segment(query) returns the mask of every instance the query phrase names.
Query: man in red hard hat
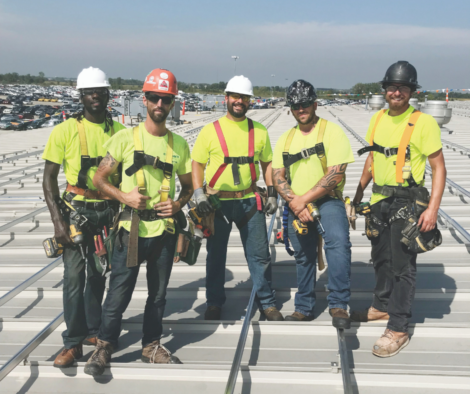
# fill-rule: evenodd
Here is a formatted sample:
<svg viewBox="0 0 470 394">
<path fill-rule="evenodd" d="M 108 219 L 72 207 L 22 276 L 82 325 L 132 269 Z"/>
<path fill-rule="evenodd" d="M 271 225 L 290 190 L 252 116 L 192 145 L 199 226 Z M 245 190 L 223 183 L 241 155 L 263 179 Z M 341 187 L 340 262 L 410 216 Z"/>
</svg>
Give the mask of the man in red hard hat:
<svg viewBox="0 0 470 394">
<path fill-rule="evenodd" d="M 122 131 L 120 135 L 105 144 L 107 155 L 100 165 L 93 181 L 98 190 L 122 202 L 122 207 L 119 219 L 119 230 L 117 235 L 111 263 L 112 267 L 108 293 L 103 307 L 102 320 L 95 351 L 85 366 L 85 373 L 92 375 L 101 375 L 110 359 L 111 354 L 116 347 L 121 329 L 122 316 L 130 302 L 137 279 L 141 262 L 146 261 L 148 292 L 143 321 L 142 361 L 149 363 L 180 364 L 180 360 L 160 344 L 166 292 L 172 268 L 177 236 L 174 229 L 174 217 L 188 201 L 193 193 L 189 147 L 185 139 L 170 132 L 165 125 L 166 119 L 174 105 L 174 99 L 178 92 L 176 78 L 169 70 L 155 69 L 146 78 L 143 88 L 145 95 L 143 102 L 147 109 L 148 116 L 144 122 L 135 127 Z M 121 188 L 117 188 L 108 182 L 107 178 L 121 163 L 123 168 Z M 178 200 L 174 201 L 176 173 L 182 187 Z"/>
</svg>

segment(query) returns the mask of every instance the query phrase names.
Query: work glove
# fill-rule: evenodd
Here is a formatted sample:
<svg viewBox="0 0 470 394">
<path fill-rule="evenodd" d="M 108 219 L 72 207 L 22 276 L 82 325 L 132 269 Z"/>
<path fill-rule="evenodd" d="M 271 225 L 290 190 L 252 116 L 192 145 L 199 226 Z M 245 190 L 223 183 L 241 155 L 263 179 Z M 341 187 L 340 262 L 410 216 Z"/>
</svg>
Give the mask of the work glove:
<svg viewBox="0 0 470 394">
<path fill-rule="evenodd" d="M 352 205 L 349 197 L 345 197 L 345 206 L 347 217 L 350 226 L 354 231 L 356 228 L 356 219 L 357 219 L 355 206 L 353 204 Z"/>
<path fill-rule="evenodd" d="M 194 191 L 194 196 L 196 201 L 198 214 L 199 213 L 201 216 L 205 216 L 213 212 L 213 208 L 204 192 L 202 188 L 199 188 Z"/>
<path fill-rule="evenodd" d="M 275 213 L 278 207 L 277 200 L 277 192 L 276 192 L 274 187 L 273 186 L 269 186 L 267 187 L 268 191 L 268 196 L 267 201 L 263 210 L 266 214 L 270 215 Z"/>
</svg>

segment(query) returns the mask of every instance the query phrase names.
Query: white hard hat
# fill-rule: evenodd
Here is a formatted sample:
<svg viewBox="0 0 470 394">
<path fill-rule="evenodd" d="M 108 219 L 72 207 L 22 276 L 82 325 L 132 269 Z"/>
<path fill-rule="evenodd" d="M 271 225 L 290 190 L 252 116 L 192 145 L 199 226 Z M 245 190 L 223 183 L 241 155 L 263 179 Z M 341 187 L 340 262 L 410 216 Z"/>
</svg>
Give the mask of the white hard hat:
<svg viewBox="0 0 470 394">
<path fill-rule="evenodd" d="M 82 70 L 78 76 L 76 89 L 94 88 L 103 87 L 111 87 L 107 80 L 106 75 L 103 71 L 98 68 L 89 67 Z"/>
<path fill-rule="evenodd" d="M 231 79 L 228 82 L 226 87 L 225 92 L 239 93 L 240 94 L 253 96 L 253 86 L 250 80 L 242 75 L 238 76 L 235 76 Z"/>
</svg>

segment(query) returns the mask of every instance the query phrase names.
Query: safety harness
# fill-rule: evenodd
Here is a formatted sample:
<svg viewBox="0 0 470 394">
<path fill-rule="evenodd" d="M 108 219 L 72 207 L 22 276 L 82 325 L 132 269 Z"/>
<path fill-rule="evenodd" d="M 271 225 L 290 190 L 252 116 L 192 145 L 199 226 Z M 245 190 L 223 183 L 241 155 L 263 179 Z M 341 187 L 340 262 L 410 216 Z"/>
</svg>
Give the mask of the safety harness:
<svg viewBox="0 0 470 394">
<path fill-rule="evenodd" d="M 103 157 L 101 156 L 91 158 L 88 153 L 86 134 L 84 126 L 82 122 L 76 120 L 78 131 L 80 143 L 81 153 L 81 167 L 79 171 L 78 178 L 76 186 L 82 189 L 87 189 L 87 174 L 89 169 L 93 167 L 98 167 Z M 114 129 L 115 128 L 111 127 L 111 138 L 114 134 Z"/>
<path fill-rule="evenodd" d="M 163 178 L 160 190 L 160 201 L 163 202 L 167 201 L 170 190 L 170 184 L 173 168 L 172 160 L 173 154 L 173 134 L 167 129 L 168 137 L 168 141 L 165 162 L 161 162 L 159 157 L 155 157 L 145 154 L 143 149 L 139 131 L 139 126 L 133 127 L 134 147 L 134 163 L 124 172 L 129 176 L 136 175 L 137 183 L 139 192 L 146 192 L 146 187 L 144 174 L 142 166 L 149 165 L 156 169 L 162 170 L 163 174 Z M 153 210 L 144 210 L 135 212 L 133 208 L 126 206 L 120 214 L 119 221 L 131 221 L 131 227 L 129 235 L 127 262 L 127 267 L 134 267 L 138 265 L 138 246 L 139 224 L 141 220 L 148 221 L 153 221 L 163 219 Z M 166 231 L 174 233 L 174 219 L 167 217 Z"/>
<path fill-rule="evenodd" d="M 247 117 L 249 130 L 249 137 L 248 156 L 231 157 L 219 122 L 218 120 L 213 123 L 224 155 L 224 163 L 220 165 L 220 166 L 210 181 L 209 186 L 214 189 L 215 184 L 226 168 L 228 164 L 232 164 L 232 172 L 235 186 L 240 184 L 239 165 L 249 164 L 250 168 L 252 183 L 255 184 L 257 180 L 254 158 L 255 148 L 255 138 L 253 121 Z"/>
<path fill-rule="evenodd" d="M 323 140 L 328 121 L 325 119 L 319 118 L 319 131 L 317 137 L 317 142 L 315 146 L 310 148 L 305 148 L 295 154 L 289 154 L 290 147 L 296 132 L 297 128 L 292 128 L 289 133 L 284 146 L 283 157 L 283 163 L 286 170 L 287 179 L 290 184 L 290 171 L 289 167 L 301 160 L 308 159 L 312 156 L 316 155 L 321 163 L 324 175 L 327 175 L 327 160 Z M 341 187 L 345 184 L 346 176 L 344 176 L 343 181 L 336 186 L 333 192 L 334 196 L 342 200 L 342 196 Z"/>
<path fill-rule="evenodd" d="M 389 147 L 384 147 L 375 143 L 374 139 L 377 128 L 386 110 L 382 110 L 378 115 L 369 140 L 370 146 L 362 148 L 358 152 L 359 157 L 366 152 L 377 152 L 383 154 L 388 158 L 395 155 L 397 156 L 396 165 L 396 181 L 400 186 L 380 186 L 375 183 L 374 160 L 372 156 L 371 172 L 374 180 L 373 189 L 374 193 L 379 193 L 388 196 L 392 196 L 402 191 L 400 189 L 405 181 L 406 179 L 410 187 L 420 186 L 414 179 L 411 172 L 410 147 L 410 140 L 416 124 L 422 113 L 420 111 L 414 110 L 410 117 L 408 124 L 406 126 L 398 147 L 391 148 Z"/>
</svg>

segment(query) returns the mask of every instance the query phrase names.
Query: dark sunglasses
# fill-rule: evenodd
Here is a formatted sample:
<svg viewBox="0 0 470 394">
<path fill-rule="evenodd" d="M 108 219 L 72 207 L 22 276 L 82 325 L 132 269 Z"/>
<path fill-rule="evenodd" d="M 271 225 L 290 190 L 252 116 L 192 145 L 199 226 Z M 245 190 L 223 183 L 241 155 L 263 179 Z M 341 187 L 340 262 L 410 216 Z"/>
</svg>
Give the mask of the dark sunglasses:
<svg viewBox="0 0 470 394">
<path fill-rule="evenodd" d="M 86 89 L 82 89 L 82 94 L 85 95 L 92 95 L 97 94 L 101 96 L 104 96 L 108 94 L 108 89 L 106 88 L 88 88 Z"/>
<path fill-rule="evenodd" d="M 309 107 L 314 103 L 312 102 L 302 102 L 304 103 L 293 104 L 291 105 L 291 109 L 294 110 L 299 110 L 301 106 L 304 109 Z"/>
<path fill-rule="evenodd" d="M 164 105 L 168 105 L 172 103 L 174 99 L 174 97 L 168 96 L 161 96 L 154 94 L 146 94 L 145 96 L 147 100 L 153 103 L 154 104 L 156 104 L 161 100 Z"/>
</svg>

